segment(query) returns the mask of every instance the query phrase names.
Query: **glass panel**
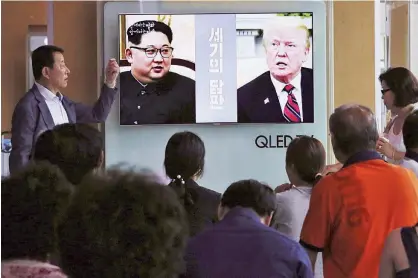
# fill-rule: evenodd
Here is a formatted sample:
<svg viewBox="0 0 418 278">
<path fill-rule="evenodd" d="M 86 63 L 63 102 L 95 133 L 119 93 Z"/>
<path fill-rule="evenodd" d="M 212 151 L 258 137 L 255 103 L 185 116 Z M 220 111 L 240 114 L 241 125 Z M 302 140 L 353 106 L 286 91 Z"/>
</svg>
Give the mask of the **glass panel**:
<svg viewBox="0 0 418 278">
<path fill-rule="evenodd" d="M 409 39 L 410 37 L 410 70 L 415 74 L 413 75 L 418 76 L 418 1 L 412 1 L 410 4 L 410 23 L 409 21 L 410 34 Z"/>
<path fill-rule="evenodd" d="M 388 68 L 389 62 L 389 48 L 390 20 L 390 15 L 389 13 L 390 9 L 390 5 L 386 1 L 380 2 L 380 10 L 381 32 L 380 30 L 381 35 L 381 39 L 378 43 L 379 43 L 382 51 L 381 52 L 380 66 L 381 64 L 381 72 L 384 72 Z M 382 100 L 381 103 L 381 111 L 379 119 L 380 119 L 380 127 L 385 128 L 389 118 L 389 114 Z"/>
<path fill-rule="evenodd" d="M 31 59 L 31 55 L 32 51 L 43 45 L 47 45 L 48 43 L 47 33 L 31 33 L 31 31 L 28 35 L 28 49 L 27 70 L 27 90 L 29 90 L 32 86 L 34 82 L 32 67 Z"/>
</svg>

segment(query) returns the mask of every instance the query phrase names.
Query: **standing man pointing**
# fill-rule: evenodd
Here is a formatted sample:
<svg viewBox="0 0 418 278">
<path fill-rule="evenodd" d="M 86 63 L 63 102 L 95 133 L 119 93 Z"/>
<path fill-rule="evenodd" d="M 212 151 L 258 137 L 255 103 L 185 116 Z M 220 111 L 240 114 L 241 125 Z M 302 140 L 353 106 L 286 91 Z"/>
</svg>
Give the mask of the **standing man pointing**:
<svg viewBox="0 0 418 278">
<path fill-rule="evenodd" d="M 40 47 L 33 51 L 32 56 L 32 66 L 35 82 L 31 89 L 20 100 L 15 108 L 12 119 L 12 149 L 9 161 L 10 169 L 10 173 L 14 173 L 26 165 L 30 157 L 34 143 L 41 133 L 52 128 L 57 125 L 65 123 L 99 123 L 105 121 L 110 111 L 117 93 L 116 86 L 116 81 L 119 71 L 119 67 L 115 59 L 110 59 L 106 67 L 105 80 L 99 98 L 93 106 L 89 106 L 81 103 L 77 103 L 70 100 L 61 94 L 60 90 L 66 88 L 70 71 L 64 62 L 63 49 L 56 46 L 46 45 Z"/>
</svg>

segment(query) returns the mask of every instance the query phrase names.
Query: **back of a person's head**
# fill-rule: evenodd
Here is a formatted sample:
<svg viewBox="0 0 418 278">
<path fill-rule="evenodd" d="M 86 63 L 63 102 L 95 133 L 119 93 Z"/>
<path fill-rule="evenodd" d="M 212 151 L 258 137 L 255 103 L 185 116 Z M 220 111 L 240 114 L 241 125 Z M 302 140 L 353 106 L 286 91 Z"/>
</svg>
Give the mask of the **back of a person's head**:
<svg viewBox="0 0 418 278">
<path fill-rule="evenodd" d="M 404 123 L 402 133 L 403 131 L 403 137 L 405 146 L 407 150 L 416 149 L 418 149 L 418 110 L 416 110 L 413 112 L 406 118 Z"/>
<path fill-rule="evenodd" d="M 124 277 L 146 277 L 165 278 L 176 277 L 183 269 L 183 253 L 188 235 L 187 221 L 184 210 L 175 193 L 170 187 L 159 184 L 152 176 L 138 173 L 110 170 L 104 175 L 88 175 L 83 180 L 68 211 L 67 215 L 59 229 L 61 258 L 63 270 L 71 277 L 84 278 L 99 277 L 103 278 Z"/>
<path fill-rule="evenodd" d="M 251 209 L 257 213 L 261 217 L 265 217 L 271 215 L 272 212 L 274 212 L 276 205 L 276 198 L 273 190 L 268 186 L 255 180 L 249 179 L 251 180 L 243 180 L 232 183 L 226 190 L 222 196 L 221 201 L 221 206 L 228 209 L 232 209 L 238 207 L 247 208 Z"/>
<path fill-rule="evenodd" d="M 69 204 L 73 191 L 73 186 L 67 180 L 59 168 L 46 162 L 40 162 L 42 163 L 30 164 L 19 172 L 3 180 L 1 185 L 2 253 L 2 260 L 13 259 L 32 259 L 46 261 L 49 256 L 57 251 L 57 232 L 56 228 L 65 211 Z"/>
<path fill-rule="evenodd" d="M 40 135 L 35 145 L 34 152 L 34 159 L 37 161 L 45 160 L 59 167 L 67 177 L 68 180 L 74 184 L 78 184 L 84 176 L 96 168 L 100 166 L 102 158 L 103 144 L 102 138 L 100 132 L 95 128 L 86 124 L 63 124 L 55 127 L 54 129 L 46 131 Z"/>
<path fill-rule="evenodd" d="M 404 107 L 410 104 L 418 102 L 418 80 L 411 71 L 406 68 L 402 67 L 395 67 L 388 69 L 379 76 L 380 82 L 385 82 L 386 85 L 394 95 L 394 105 L 397 107 Z"/>
<path fill-rule="evenodd" d="M 321 142 L 315 138 L 307 136 L 301 136 L 295 138 L 289 145 L 286 152 L 286 169 L 291 183 L 294 183 L 294 179 L 299 179 L 303 182 L 313 185 L 319 180 L 320 174 L 324 169 L 326 161 L 326 155 L 325 150 Z M 295 173 L 298 177 L 292 177 Z"/>
<path fill-rule="evenodd" d="M 192 132 L 185 131 L 183 132 L 175 133 L 169 140 L 166 146 L 165 153 L 164 165 L 167 176 L 172 179 L 171 186 L 175 189 L 177 193 L 184 201 L 186 205 L 192 205 L 194 201 L 187 191 L 187 181 L 193 178 L 199 177 L 203 174 L 205 159 L 205 146 L 201 138 Z"/>
<path fill-rule="evenodd" d="M 338 107 L 330 117 L 329 122 L 329 127 L 331 135 L 331 141 L 337 160 L 344 164 L 346 159 L 355 154 L 362 151 L 375 150 L 378 138 L 378 134 L 375 116 L 371 110 L 365 106 L 354 104 L 349 104 Z"/>
</svg>

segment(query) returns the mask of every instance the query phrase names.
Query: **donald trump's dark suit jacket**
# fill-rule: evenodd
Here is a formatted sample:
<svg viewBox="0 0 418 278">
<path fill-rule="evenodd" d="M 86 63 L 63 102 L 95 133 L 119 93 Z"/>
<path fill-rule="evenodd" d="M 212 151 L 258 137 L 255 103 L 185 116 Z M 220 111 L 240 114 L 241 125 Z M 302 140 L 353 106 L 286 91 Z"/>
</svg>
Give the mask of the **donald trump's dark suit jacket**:
<svg viewBox="0 0 418 278">
<path fill-rule="evenodd" d="M 9 160 L 9 168 L 11 174 L 17 171 L 27 164 L 31 154 L 34 144 L 41 133 L 54 128 L 55 124 L 44 98 L 35 84 L 33 86 L 16 105 L 12 118 L 12 148 Z M 93 106 L 88 106 L 80 103 L 76 103 L 63 96 L 62 103 L 67 113 L 69 123 L 99 123 L 105 121 L 110 111 L 116 96 L 117 92 L 116 90 L 103 85 L 100 96 Z"/>
<path fill-rule="evenodd" d="M 272 82 L 269 70 L 238 89 L 238 122 L 243 123 L 285 123 L 287 122 L 283 116 L 281 106 L 276 91 Z M 314 123 L 314 103 L 313 80 L 313 69 L 303 68 L 301 70 L 301 78 L 303 122 L 308 123 Z M 270 102 L 265 103 L 266 98 Z"/>
</svg>

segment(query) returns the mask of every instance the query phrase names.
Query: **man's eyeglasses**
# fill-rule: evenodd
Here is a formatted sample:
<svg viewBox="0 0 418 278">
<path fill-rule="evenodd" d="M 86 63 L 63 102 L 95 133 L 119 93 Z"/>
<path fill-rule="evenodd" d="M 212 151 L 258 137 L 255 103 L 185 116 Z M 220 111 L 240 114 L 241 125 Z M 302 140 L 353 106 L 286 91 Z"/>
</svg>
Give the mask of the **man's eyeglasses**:
<svg viewBox="0 0 418 278">
<path fill-rule="evenodd" d="M 148 58 L 152 58 L 156 57 L 156 56 L 159 52 L 163 58 L 170 58 L 174 49 L 173 47 L 164 47 L 159 49 L 155 48 L 144 48 L 132 46 L 129 48 L 137 49 L 143 51 Z"/>
<path fill-rule="evenodd" d="M 383 89 L 382 88 L 381 93 L 384 94 L 392 89 Z"/>
</svg>

